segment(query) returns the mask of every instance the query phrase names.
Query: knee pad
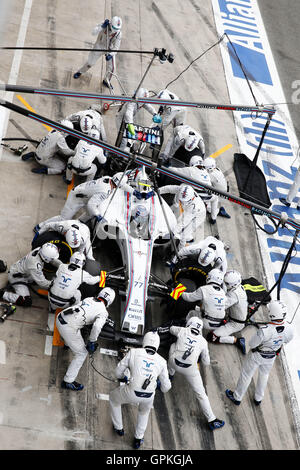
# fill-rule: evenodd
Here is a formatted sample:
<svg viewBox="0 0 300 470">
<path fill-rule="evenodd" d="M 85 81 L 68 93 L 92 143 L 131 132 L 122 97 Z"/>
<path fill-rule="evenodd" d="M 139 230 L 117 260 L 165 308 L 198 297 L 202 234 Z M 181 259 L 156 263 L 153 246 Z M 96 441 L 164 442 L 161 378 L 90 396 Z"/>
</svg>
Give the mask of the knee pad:
<svg viewBox="0 0 300 470">
<path fill-rule="evenodd" d="M 19 296 L 19 297 L 16 302 L 16 305 L 23 307 L 31 307 L 32 305 L 32 300 L 31 296 L 24 296 L 26 297 Z"/>
<path fill-rule="evenodd" d="M 213 331 L 210 331 L 207 335 L 206 339 L 208 342 L 219 343 L 220 338 L 213 333 Z"/>
</svg>

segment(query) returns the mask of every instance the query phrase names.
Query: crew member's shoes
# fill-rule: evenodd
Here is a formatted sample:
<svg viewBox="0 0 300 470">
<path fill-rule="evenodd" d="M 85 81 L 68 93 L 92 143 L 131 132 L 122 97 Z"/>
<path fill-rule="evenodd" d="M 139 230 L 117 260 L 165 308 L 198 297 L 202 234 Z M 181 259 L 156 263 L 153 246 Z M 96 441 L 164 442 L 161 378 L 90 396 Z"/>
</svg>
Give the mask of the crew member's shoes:
<svg viewBox="0 0 300 470">
<path fill-rule="evenodd" d="M 134 438 L 133 447 L 135 449 L 139 449 L 142 444 L 143 444 L 144 440 L 145 439 L 140 439 Z"/>
<path fill-rule="evenodd" d="M 216 223 L 216 219 L 212 219 L 211 215 L 209 218 L 209 222 L 212 226 L 213 225 Z"/>
<path fill-rule="evenodd" d="M 290 207 L 290 204 L 285 198 L 281 197 L 283 198 L 279 198 L 280 202 L 288 207 Z"/>
<path fill-rule="evenodd" d="M 124 429 L 117 429 L 113 427 L 114 430 L 119 436 L 123 436 L 124 434 Z"/>
<path fill-rule="evenodd" d="M 226 211 L 224 207 L 220 207 L 219 210 L 219 211 L 218 215 L 226 218 L 231 218 L 231 217 Z"/>
<path fill-rule="evenodd" d="M 213 431 L 213 430 L 218 429 L 224 426 L 225 424 L 225 422 L 221 420 L 217 419 L 214 420 L 209 422 L 208 421 L 208 425 L 209 429 Z"/>
<path fill-rule="evenodd" d="M 82 74 L 81 72 L 76 72 L 73 76 L 74 80 L 75 79 L 79 78 Z"/>
<path fill-rule="evenodd" d="M 41 168 L 34 168 L 30 171 L 36 174 L 47 174 L 47 167 L 43 167 Z"/>
<path fill-rule="evenodd" d="M 225 391 L 227 397 L 236 405 L 240 405 L 241 401 L 236 400 L 233 395 L 233 392 L 231 390 L 227 389 L 226 392 Z"/>
<path fill-rule="evenodd" d="M 73 383 L 66 382 L 63 380 L 61 384 L 61 386 L 62 388 L 71 390 L 75 391 L 79 391 L 83 389 L 84 387 L 83 385 L 75 381 L 71 382 Z"/>
<path fill-rule="evenodd" d="M 30 159 L 34 158 L 34 152 L 30 152 L 25 154 L 20 158 L 24 161 L 28 161 Z"/>
<path fill-rule="evenodd" d="M 246 354 L 246 351 L 245 340 L 242 336 L 241 338 L 237 338 L 237 339 L 236 343 L 235 343 L 240 350 L 241 350 L 244 355 Z"/>
<path fill-rule="evenodd" d="M 261 401 L 257 401 L 256 399 L 253 399 L 255 405 L 258 406 L 261 404 Z"/>
<path fill-rule="evenodd" d="M 103 82 L 102 82 L 105 87 L 113 89 L 113 87 L 108 81 L 104 79 Z"/>
</svg>

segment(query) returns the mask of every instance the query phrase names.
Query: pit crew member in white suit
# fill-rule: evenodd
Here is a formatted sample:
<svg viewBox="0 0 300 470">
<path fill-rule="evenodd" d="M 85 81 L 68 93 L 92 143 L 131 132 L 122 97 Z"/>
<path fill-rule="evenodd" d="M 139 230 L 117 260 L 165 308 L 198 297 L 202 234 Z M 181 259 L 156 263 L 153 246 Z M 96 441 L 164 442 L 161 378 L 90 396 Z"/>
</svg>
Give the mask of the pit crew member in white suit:
<svg viewBox="0 0 300 470">
<path fill-rule="evenodd" d="M 161 105 L 159 108 L 158 113 L 162 118 L 162 122 L 161 124 L 164 129 L 171 124 L 173 128 L 184 124 L 186 117 L 186 109 L 181 106 L 175 106 Z M 179 101 L 179 98 L 174 93 L 167 89 L 165 89 L 160 91 L 157 95 L 158 99 Z"/>
<path fill-rule="evenodd" d="M 268 304 L 269 312 L 268 314 L 270 322 L 259 328 L 255 334 L 250 338 L 249 345 L 250 350 L 245 358 L 240 375 L 234 392 L 229 389 L 226 390 L 226 395 L 235 405 L 239 405 L 250 384 L 252 377 L 258 368 L 258 376 L 255 389 L 254 398 L 254 405 L 259 406 L 264 397 L 264 393 L 267 385 L 268 378 L 275 360 L 283 345 L 291 341 L 293 337 L 292 327 L 284 321 L 287 311 L 286 305 L 281 300 L 273 300 Z"/>
<path fill-rule="evenodd" d="M 192 316 L 200 316 L 203 320 L 203 328 L 209 330 L 209 331 L 214 330 L 224 323 L 225 313 L 225 308 L 226 296 L 225 292 L 221 286 L 222 286 L 224 278 L 224 273 L 218 269 L 213 269 L 207 274 L 206 281 L 206 285 L 200 287 L 194 291 L 189 293 L 183 292 L 182 299 L 189 302 L 200 302 L 200 313 L 196 310 L 192 310 L 188 313 L 187 318 L 188 319 Z"/>
<path fill-rule="evenodd" d="M 86 181 L 90 181 L 94 179 L 98 170 L 106 163 L 106 157 L 104 154 L 103 149 L 91 143 L 87 142 L 83 140 L 80 140 L 77 145 L 75 151 L 73 155 L 69 157 L 66 170 L 65 181 L 68 185 L 71 183 L 73 175 L 78 175 L 82 177 L 86 177 Z M 96 129 L 92 129 L 88 134 L 89 136 L 99 140 L 99 131 Z"/>
<path fill-rule="evenodd" d="M 191 152 L 198 148 L 199 148 L 202 157 L 204 158 L 205 154 L 205 146 L 204 141 L 202 136 L 189 125 L 179 125 L 173 129 L 172 135 L 170 136 L 162 153 L 161 152 L 161 156 L 165 164 L 173 157 L 178 149 L 183 145 L 187 152 Z M 188 161 L 191 159 L 189 157 Z"/>
<path fill-rule="evenodd" d="M 92 104 L 90 108 L 73 113 L 66 117 L 67 120 L 71 121 L 75 129 L 80 131 L 88 135 L 94 129 L 98 130 L 99 134 L 98 140 L 99 139 L 104 142 L 107 142 L 107 137 L 101 112 L 100 106 L 96 104 Z"/>
<path fill-rule="evenodd" d="M 89 352 L 91 354 L 95 352 L 98 346 L 97 339 L 108 317 L 108 313 L 107 309 L 112 303 L 115 297 L 115 293 L 113 289 L 106 287 L 99 292 L 98 297 L 90 297 L 83 300 L 78 304 L 63 310 L 56 316 L 56 325 L 60 335 L 63 339 L 65 343 L 71 350 L 74 356 L 68 368 L 61 384 L 62 388 L 77 391 L 83 390 L 84 386 L 75 380 Z M 87 345 L 86 346 L 82 337 L 81 330 L 85 325 L 92 325 Z"/>
<path fill-rule="evenodd" d="M 138 449 L 143 442 L 145 431 L 148 423 L 148 419 L 154 400 L 157 384 L 157 378 L 160 382 L 160 390 L 164 393 L 169 392 L 171 385 L 168 375 L 167 363 L 165 359 L 157 353 L 160 343 L 159 333 L 150 331 L 144 335 L 142 348 L 130 348 L 130 350 L 118 364 L 115 373 L 117 378 L 124 381 L 126 385 L 121 385 L 110 392 L 109 399 L 111 416 L 114 429 L 120 436 L 124 435 L 121 405 L 127 403 L 138 405 L 138 414 L 133 447 Z M 128 369 L 130 375 L 128 376 Z"/>
<path fill-rule="evenodd" d="M 210 177 L 211 182 L 211 186 L 216 189 L 225 192 L 229 192 L 229 186 L 227 181 L 222 171 L 216 166 L 216 162 L 214 158 L 210 157 L 206 157 L 203 161 L 204 168 L 206 169 Z M 209 203 L 207 205 L 207 209 L 210 214 L 212 219 L 216 213 L 220 216 L 227 218 L 232 218 L 226 211 L 222 205 L 217 211 L 219 204 L 219 198 L 220 197 L 216 196 L 216 200 L 214 202 L 215 206 Z"/>
<path fill-rule="evenodd" d="M 35 228 L 37 231 L 47 223 L 65 220 L 71 220 L 77 213 L 81 209 L 85 208 L 86 210 L 89 208 L 91 215 L 84 213 L 79 217 L 80 222 L 85 222 L 92 216 L 96 215 L 97 211 L 96 209 L 102 200 L 106 199 L 117 186 L 120 182 L 120 187 L 124 187 L 131 192 L 131 188 L 128 184 L 126 186 L 127 178 L 126 174 L 122 179 L 123 172 L 119 172 L 112 177 L 106 176 L 82 183 L 74 187 L 69 193 L 65 203 L 61 211 L 60 215 L 55 216 L 50 218 L 45 221 L 39 223 Z"/>
<path fill-rule="evenodd" d="M 28 285 L 35 282 L 40 287 L 44 289 L 48 289 L 52 281 L 47 280 L 43 272 L 44 263 L 50 263 L 57 267 L 60 265 L 59 254 L 57 246 L 51 243 L 46 243 L 42 246 L 33 250 L 14 264 L 10 266 L 8 273 L 8 282 L 14 292 L 4 289 L 0 289 L 0 297 L 4 300 L 23 307 L 31 307 L 32 301 Z"/>
<path fill-rule="evenodd" d="M 294 181 L 290 187 L 289 191 L 286 198 L 283 197 L 278 199 L 282 202 L 282 203 L 288 207 L 289 207 L 297 195 L 300 187 L 300 165 L 296 172 Z M 300 210 L 300 200 L 298 197 L 297 202 L 297 210 Z"/>
<path fill-rule="evenodd" d="M 53 222 L 45 223 L 36 233 L 35 239 L 38 235 L 48 231 L 55 231 L 60 233 L 64 235 L 67 243 L 72 248 L 84 253 L 87 259 L 91 259 L 94 260 L 93 252 L 90 237 L 90 232 L 88 227 L 83 223 L 75 219 L 68 220 Z"/>
<path fill-rule="evenodd" d="M 106 65 L 106 73 L 102 83 L 108 88 L 110 85 L 111 75 L 116 73 L 116 54 L 120 47 L 122 36 L 122 19 L 117 16 L 113 16 L 110 22 L 107 18 L 102 24 L 97 24 L 92 31 L 92 35 L 97 36 L 93 49 L 101 49 L 108 50 L 111 52 L 91 51 L 90 50 L 87 61 L 73 76 L 75 79 L 79 78 L 82 74 L 87 72 L 92 66 L 94 66 L 101 56 L 105 53 Z"/>
<path fill-rule="evenodd" d="M 93 276 L 83 269 L 86 259 L 85 254 L 76 251 L 71 257 L 69 263 L 67 264 L 62 263 L 59 267 L 55 274 L 55 276 L 52 281 L 48 292 L 49 310 L 50 313 L 54 313 L 58 308 L 65 308 L 68 306 L 79 303 L 82 297 L 79 288 L 82 283 L 86 283 L 92 286 L 100 282 L 100 275 L 96 276 Z"/>
<path fill-rule="evenodd" d="M 171 326 L 170 333 L 178 338 L 171 346 L 169 353 L 168 368 L 170 376 L 173 377 L 176 372 L 184 376 L 194 392 L 204 415 L 208 422 L 209 429 L 213 430 L 224 426 L 224 421 L 217 419 L 212 410 L 209 399 L 204 388 L 198 364 L 199 358 L 205 366 L 210 365 L 210 358 L 207 341 L 203 338 L 202 333 L 203 321 L 197 317 L 191 317 L 187 322 L 185 327 Z"/>
<path fill-rule="evenodd" d="M 211 252 L 214 253 L 213 267 L 221 270 L 225 274 L 227 270 L 227 257 L 224 243 L 220 240 L 212 236 L 208 236 L 203 240 L 185 247 L 181 248 L 178 253 L 179 258 L 193 256 L 198 254 L 199 260 L 199 264 L 203 264 L 203 257 L 206 252 L 207 258 L 211 258 L 207 254 Z M 174 260 L 174 262 L 177 261 L 177 256 Z"/>
<path fill-rule="evenodd" d="M 126 192 L 134 193 L 134 189 L 128 183 L 128 176 L 120 171 L 111 177 L 107 176 L 103 177 L 102 181 L 105 186 L 101 191 L 97 191 L 87 202 L 87 214 L 86 218 L 96 217 L 97 221 L 101 221 L 103 216 L 102 209 L 102 205 L 103 201 L 112 195 L 113 191 L 117 189 L 121 189 Z"/>
<path fill-rule="evenodd" d="M 174 230 L 174 237 L 179 240 L 178 250 L 179 250 L 188 244 L 192 244 L 197 234 L 198 229 L 203 225 L 206 215 L 206 211 L 204 203 L 191 186 L 184 184 L 178 185 L 168 185 L 160 188 L 160 194 L 165 194 L 169 193 L 175 195 L 173 203 L 171 207 L 177 219 L 177 224 Z"/>
<path fill-rule="evenodd" d="M 133 125 L 127 128 L 131 132 L 132 140 L 135 136 L 134 125 L 136 118 L 137 114 L 140 110 L 144 109 L 151 115 L 154 122 L 161 122 L 161 118 L 156 112 L 155 108 L 149 103 L 137 103 L 133 101 L 131 102 L 125 103 L 120 107 L 118 112 L 116 115 L 116 126 L 119 132 L 123 120 L 126 124 Z M 136 93 L 136 98 L 147 98 L 151 95 L 148 90 L 144 88 L 139 88 Z M 131 146 L 131 142 L 125 137 L 123 137 L 120 145 L 120 149 L 129 152 Z"/>
<path fill-rule="evenodd" d="M 22 156 L 22 160 L 26 161 L 34 157 L 37 162 L 41 167 L 32 169 L 32 173 L 53 175 L 62 174 L 66 168 L 68 158 L 74 154 L 74 150 L 69 147 L 66 141 L 67 133 L 56 130 L 52 130 L 41 140 L 34 152 L 30 152 Z M 73 124 L 68 120 L 64 120 L 60 123 L 73 130 Z"/>
<path fill-rule="evenodd" d="M 245 327 L 248 311 L 248 304 L 247 295 L 242 284 L 241 274 L 235 270 L 230 270 L 225 273 L 224 280 L 226 295 L 226 310 L 228 313 L 225 324 L 210 332 L 207 338 L 210 342 L 219 343 L 234 344 L 241 350 L 243 354 L 246 354 L 245 342 L 245 338 L 241 337 L 237 338 L 234 334 L 240 331 Z"/>
</svg>

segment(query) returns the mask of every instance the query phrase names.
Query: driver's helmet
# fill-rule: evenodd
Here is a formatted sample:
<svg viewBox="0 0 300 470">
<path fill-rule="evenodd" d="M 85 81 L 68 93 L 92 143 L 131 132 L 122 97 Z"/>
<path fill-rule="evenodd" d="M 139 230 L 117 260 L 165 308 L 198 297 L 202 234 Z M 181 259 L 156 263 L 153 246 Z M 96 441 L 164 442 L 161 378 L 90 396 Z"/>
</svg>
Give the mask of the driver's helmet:
<svg viewBox="0 0 300 470">
<path fill-rule="evenodd" d="M 152 191 L 152 187 L 151 182 L 146 172 L 144 166 L 138 173 L 135 179 L 136 183 L 136 189 L 141 193 L 147 193 L 151 191 Z"/>
<path fill-rule="evenodd" d="M 149 211 L 147 207 L 144 205 L 140 204 L 135 207 L 133 214 L 133 220 L 137 223 L 135 224 L 139 224 L 143 225 L 148 222 Z"/>
</svg>

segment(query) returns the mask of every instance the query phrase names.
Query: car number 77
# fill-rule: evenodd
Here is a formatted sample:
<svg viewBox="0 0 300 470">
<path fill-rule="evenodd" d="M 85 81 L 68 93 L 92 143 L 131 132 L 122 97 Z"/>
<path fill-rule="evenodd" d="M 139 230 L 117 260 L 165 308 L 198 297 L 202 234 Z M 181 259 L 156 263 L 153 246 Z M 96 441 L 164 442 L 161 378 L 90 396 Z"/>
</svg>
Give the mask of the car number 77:
<svg viewBox="0 0 300 470">
<path fill-rule="evenodd" d="M 136 287 L 141 288 L 143 286 L 143 282 L 139 281 L 134 281 L 135 285 L 133 286 Z"/>
</svg>

